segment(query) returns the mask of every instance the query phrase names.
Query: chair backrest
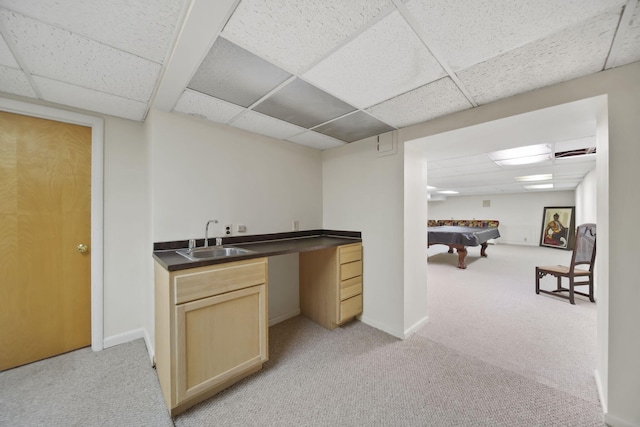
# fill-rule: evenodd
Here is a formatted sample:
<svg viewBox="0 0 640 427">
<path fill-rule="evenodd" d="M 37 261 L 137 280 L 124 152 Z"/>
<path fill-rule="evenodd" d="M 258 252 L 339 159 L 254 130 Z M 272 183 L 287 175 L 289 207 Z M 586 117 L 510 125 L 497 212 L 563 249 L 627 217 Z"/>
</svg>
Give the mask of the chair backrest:
<svg viewBox="0 0 640 427">
<path fill-rule="evenodd" d="M 571 271 L 576 265 L 589 264 L 589 271 L 592 271 L 596 253 L 596 224 L 588 223 L 577 226 L 575 241 L 571 264 Z"/>
</svg>

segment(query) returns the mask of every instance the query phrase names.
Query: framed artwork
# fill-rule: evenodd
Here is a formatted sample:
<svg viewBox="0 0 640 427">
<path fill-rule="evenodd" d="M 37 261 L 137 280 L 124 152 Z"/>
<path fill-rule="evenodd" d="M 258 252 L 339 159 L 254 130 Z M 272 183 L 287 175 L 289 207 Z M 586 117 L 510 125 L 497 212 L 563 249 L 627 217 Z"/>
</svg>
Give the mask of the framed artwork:
<svg viewBox="0 0 640 427">
<path fill-rule="evenodd" d="M 545 207 L 543 213 L 542 230 L 541 234 L 540 245 L 555 248 L 569 250 L 573 249 L 575 230 L 575 206 L 569 207 Z"/>
</svg>

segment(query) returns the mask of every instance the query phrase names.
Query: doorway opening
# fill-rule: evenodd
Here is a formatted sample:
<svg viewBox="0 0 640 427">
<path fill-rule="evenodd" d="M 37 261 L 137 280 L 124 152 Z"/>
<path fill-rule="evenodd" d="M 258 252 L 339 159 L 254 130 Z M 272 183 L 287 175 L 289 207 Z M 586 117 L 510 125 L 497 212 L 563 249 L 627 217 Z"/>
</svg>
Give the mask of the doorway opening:
<svg viewBox="0 0 640 427">
<path fill-rule="evenodd" d="M 425 206 L 420 214 L 405 212 L 405 253 L 420 252 L 429 254 L 425 248 L 426 232 L 423 241 L 407 239 L 408 229 L 415 235 L 415 229 L 425 229 L 428 219 L 455 219 L 500 220 L 501 234 L 513 245 L 513 235 L 523 233 L 522 224 L 515 224 L 512 219 L 504 220 L 501 216 L 511 217 L 524 214 L 516 209 L 526 195 L 522 193 L 481 194 L 469 196 L 454 196 L 456 209 L 450 211 L 440 208 L 433 208 L 434 203 L 445 204 L 449 201 L 429 202 L 426 186 L 430 184 L 428 163 L 434 160 L 445 159 L 453 162 L 455 158 L 476 155 L 480 156 L 492 151 L 502 150 L 552 141 L 555 126 L 565 133 L 590 121 L 597 145 L 596 169 L 589 178 L 591 189 L 581 190 L 582 194 L 574 199 L 578 209 L 576 223 L 597 221 L 601 237 L 596 258 L 596 288 L 595 326 L 590 331 L 595 342 L 595 353 L 596 382 L 600 401 L 604 402 L 600 376 L 606 376 L 606 366 L 600 364 L 607 351 L 608 286 L 607 277 L 609 254 L 607 236 L 609 217 L 608 206 L 595 201 L 608 199 L 608 142 L 607 97 L 603 95 L 446 132 L 405 142 L 405 175 L 414 175 L 405 180 L 405 201 L 411 199 L 413 206 Z M 520 243 L 522 249 L 559 251 L 555 249 L 540 248 L 537 241 L 540 235 L 542 208 L 531 212 L 532 221 L 525 234 L 527 241 Z M 423 270 L 420 274 L 426 284 L 426 290 L 421 292 L 434 296 L 435 286 L 431 279 L 429 264 L 405 259 L 405 267 L 416 271 Z M 445 276 L 454 277 L 475 274 L 474 270 L 488 260 L 479 257 L 465 270 L 457 269 L 455 265 L 449 266 L 451 270 Z M 506 312 L 514 307 L 502 306 L 499 293 L 495 299 L 495 313 Z M 470 287 L 493 286 L 486 273 L 480 280 L 486 283 L 465 283 Z M 531 277 L 527 284 L 530 294 L 534 296 L 534 268 L 526 273 Z M 445 218 L 436 218 L 431 215 L 431 211 L 438 213 L 451 212 Z M 526 363 L 523 359 L 512 362 L 526 370 Z M 591 199 L 584 197 L 585 190 L 595 193 Z M 571 310 L 564 306 L 565 300 L 560 300 L 558 309 Z M 496 248 L 505 248 L 504 242 L 498 238 Z M 438 322 L 429 312 L 429 325 Z M 464 311 L 464 305 L 457 305 L 453 310 Z M 487 252 L 492 262 L 497 260 L 491 256 L 491 245 Z M 513 333 L 523 334 L 527 331 L 522 328 Z M 488 323 L 479 318 L 476 322 L 481 325 Z M 410 166 L 422 163 L 422 169 Z M 553 192 L 549 192 L 550 200 L 554 197 Z M 436 280 L 445 280 L 443 275 Z M 594 375 L 592 370 L 586 375 Z M 490 349 L 486 352 L 490 358 Z M 544 344 L 539 348 L 544 351 Z"/>
</svg>

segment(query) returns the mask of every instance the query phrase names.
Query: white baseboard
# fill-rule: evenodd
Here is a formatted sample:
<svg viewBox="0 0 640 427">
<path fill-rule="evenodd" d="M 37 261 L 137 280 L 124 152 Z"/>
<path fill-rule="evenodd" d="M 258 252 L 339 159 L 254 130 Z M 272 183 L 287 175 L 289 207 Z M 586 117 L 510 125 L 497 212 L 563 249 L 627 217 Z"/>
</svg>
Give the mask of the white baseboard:
<svg viewBox="0 0 640 427">
<path fill-rule="evenodd" d="M 640 424 L 635 423 L 624 420 L 616 417 L 608 413 L 605 413 L 604 418 L 606 425 L 613 427 L 640 427 Z"/>
<path fill-rule="evenodd" d="M 426 316 L 420 320 L 413 325 L 404 332 L 404 339 L 408 338 L 412 335 L 418 330 L 422 328 L 424 325 L 428 323 L 428 316 Z"/>
<path fill-rule="evenodd" d="M 300 309 L 297 309 L 297 310 L 277 316 L 269 319 L 269 326 L 273 326 L 274 325 L 282 322 L 289 319 L 297 316 L 301 314 L 301 313 Z"/>
<path fill-rule="evenodd" d="M 380 323 L 364 316 L 361 316 L 360 320 L 364 323 L 402 340 L 407 339 L 428 322 L 428 316 L 426 316 L 404 331 L 395 330 L 387 327 L 387 326 Z"/>
<path fill-rule="evenodd" d="M 153 346 L 149 337 L 147 330 L 144 328 L 137 329 L 126 332 L 108 337 L 103 340 L 103 348 L 107 348 L 122 344 L 136 340 L 141 338 L 144 340 L 147 350 L 149 356 L 152 363 L 154 355 Z"/>
<path fill-rule="evenodd" d="M 602 410 L 605 415 L 608 412 L 607 407 L 607 402 L 604 396 L 604 390 L 602 384 L 600 375 L 598 370 L 596 369 L 594 372 L 594 374 L 596 385 L 598 395 Z"/>
<path fill-rule="evenodd" d="M 393 330 L 382 324 L 376 321 L 371 319 L 364 316 L 361 316 L 360 320 L 364 323 L 370 326 L 380 330 L 388 334 L 400 339 L 404 339 L 404 333 L 401 331 Z"/>
</svg>

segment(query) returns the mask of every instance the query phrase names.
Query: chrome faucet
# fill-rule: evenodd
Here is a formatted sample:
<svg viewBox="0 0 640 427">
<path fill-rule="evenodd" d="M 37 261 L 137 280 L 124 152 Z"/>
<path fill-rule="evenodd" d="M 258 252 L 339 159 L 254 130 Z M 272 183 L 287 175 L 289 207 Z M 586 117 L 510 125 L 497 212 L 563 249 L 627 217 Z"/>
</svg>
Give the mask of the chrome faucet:
<svg viewBox="0 0 640 427">
<path fill-rule="evenodd" d="M 208 233 L 209 225 L 212 223 L 218 223 L 218 220 L 213 219 L 215 220 L 209 220 L 206 225 L 205 232 L 205 234 L 204 247 L 208 247 Z"/>
</svg>

